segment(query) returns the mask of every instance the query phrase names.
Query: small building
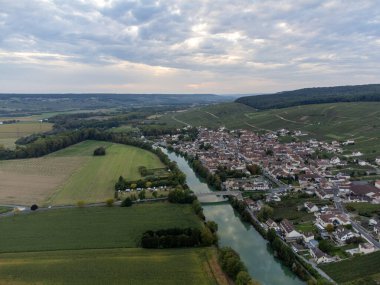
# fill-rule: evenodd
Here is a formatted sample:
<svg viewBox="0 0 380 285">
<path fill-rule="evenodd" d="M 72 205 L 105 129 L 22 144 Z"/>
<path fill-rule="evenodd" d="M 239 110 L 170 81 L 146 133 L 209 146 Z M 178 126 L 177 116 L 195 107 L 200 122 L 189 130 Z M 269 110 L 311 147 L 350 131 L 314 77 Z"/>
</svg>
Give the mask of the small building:
<svg viewBox="0 0 380 285">
<path fill-rule="evenodd" d="M 323 252 L 318 248 L 316 247 L 312 247 L 314 248 L 310 248 L 310 254 L 313 258 L 314 260 L 317 264 L 324 263 L 332 262 L 333 260 L 333 258 L 327 254 Z"/>
<path fill-rule="evenodd" d="M 277 223 L 272 220 L 273 219 L 268 219 L 265 224 L 266 224 L 269 229 L 273 229 L 277 231 L 280 229 Z"/>
<path fill-rule="evenodd" d="M 306 209 L 308 213 L 313 213 L 318 211 L 319 209 L 316 205 L 310 202 L 306 202 L 305 201 L 304 206 Z"/>
<path fill-rule="evenodd" d="M 302 234 L 303 237 L 303 241 L 306 243 L 308 243 L 312 240 L 314 240 L 314 234 L 311 232 L 306 232 Z"/>
<path fill-rule="evenodd" d="M 297 231 L 295 229 L 293 225 L 289 220 L 285 219 L 280 223 L 280 228 L 283 232 L 284 238 L 285 236 L 286 241 L 291 241 L 295 240 L 300 239 L 302 238 L 302 234 L 301 234 Z"/>
<path fill-rule="evenodd" d="M 373 244 L 366 242 L 368 243 L 365 243 L 359 244 L 359 252 L 365 254 L 371 253 L 375 251 L 375 248 Z"/>
</svg>

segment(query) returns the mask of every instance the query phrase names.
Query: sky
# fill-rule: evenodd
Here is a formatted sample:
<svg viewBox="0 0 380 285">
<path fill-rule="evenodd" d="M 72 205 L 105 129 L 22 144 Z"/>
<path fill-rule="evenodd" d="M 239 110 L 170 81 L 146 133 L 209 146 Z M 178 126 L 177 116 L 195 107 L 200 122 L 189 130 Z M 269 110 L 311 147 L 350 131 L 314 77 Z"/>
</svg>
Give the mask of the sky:
<svg viewBox="0 0 380 285">
<path fill-rule="evenodd" d="M 380 4 L 379 0 L 207 0 L 162 1 L 72 0 L 0 0 L 0 93 L 65 93 L 69 92 L 120 93 L 191 93 L 246 94 L 266 93 L 308 87 L 380 83 Z"/>
</svg>

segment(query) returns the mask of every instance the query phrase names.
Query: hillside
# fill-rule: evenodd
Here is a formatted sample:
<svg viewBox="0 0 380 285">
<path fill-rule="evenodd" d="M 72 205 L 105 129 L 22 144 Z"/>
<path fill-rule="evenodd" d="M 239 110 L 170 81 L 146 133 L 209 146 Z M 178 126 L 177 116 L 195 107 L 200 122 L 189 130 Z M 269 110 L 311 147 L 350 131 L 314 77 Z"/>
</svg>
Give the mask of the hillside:
<svg viewBox="0 0 380 285">
<path fill-rule="evenodd" d="M 186 125 L 199 126 L 203 126 L 213 128 L 224 126 L 230 129 L 237 129 L 239 128 L 260 131 L 277 130 L 282 128 L 286 128 L 290 130 L 301 130 L 309 134 L 306 138 L 315 138 L 329 141 L 334 140 L 338 140 L 355 139 L 356 145 L 350 147 L 350 149 L 356 149 L 364 152 L 369 156 L 378 156 L 380 152 L 380 102 L 359 102 L 357 103 L 341 103 L 321 104 L 291 107 L 288 108 L 258 111 L 248 106 L 237 103 L 220 104 L 201 108 L 191 109 L 187 111 L 178 113 L 170 113 L 160 119 L 160 122 L 165 123 L 169 126 L 181 127 Z"/>
<path fill-rule="evenodd" d="M 349 102 L 367 102 L 380 101 L 380 84 L 374 84 L 370 85 L 343 86 L 331 87 L 308 88 L 291 91 L 286 91 L 273 94 L 254 96 L 241 97 L 236 100 L 237 103 L 241 103 L 261 110 L 277 108 L 284 108 L 293 106 L 315 104 L 326 103 Z"/>
</svg>

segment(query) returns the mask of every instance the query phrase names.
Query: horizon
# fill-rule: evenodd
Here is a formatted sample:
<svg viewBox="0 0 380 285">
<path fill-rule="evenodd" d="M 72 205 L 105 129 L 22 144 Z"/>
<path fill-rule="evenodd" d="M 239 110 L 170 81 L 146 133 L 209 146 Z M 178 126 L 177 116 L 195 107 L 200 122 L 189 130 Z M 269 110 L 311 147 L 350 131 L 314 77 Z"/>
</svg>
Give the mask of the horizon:
<svg viewBox="0 0 380 285">
<path fill-rule="evenodd" d="M 139 1 L 126 2 L 113 0 L 81 1 L 67 1 L 41 0 L 12 2 L 0 0 L 2 10 L 0 14 L 0 31 L 2 35 L 0 42 L 0 93 L 39 93 L 50 94 L 55 93 L 170 94 L 211 94 L 224 95 L 239 94 L 243 95 L 275 93 L 281 91 L 315 87 L 372 84 L 378 82 L 380 36 L 380 7 L 375 0 L 353 2 L 335 0 L 323 1 L 255 1 L 241 0 L 233 2 L 167 1 L 163 2 Z"/>
</svg>

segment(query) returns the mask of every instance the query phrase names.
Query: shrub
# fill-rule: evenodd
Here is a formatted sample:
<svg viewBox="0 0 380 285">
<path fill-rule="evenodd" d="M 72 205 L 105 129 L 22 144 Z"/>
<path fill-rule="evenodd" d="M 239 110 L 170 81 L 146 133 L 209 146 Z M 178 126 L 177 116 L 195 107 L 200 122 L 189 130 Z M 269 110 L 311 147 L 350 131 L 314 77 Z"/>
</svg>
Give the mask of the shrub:
<svg viewBox="0 0 380 285">
<path fill-rule="evenodd" d="M 114 199 L 112 198 L 106 200 L 106 204 L 108 207 L 112 207 L 114 203 Z"/>
<path fill-rule="evenodd" d="M 37 210 L 39 208 L 38 205 L 34 204 L 33 204 L 30 209 L 33 211 Z"/>
<path fill-rule="evenodd" d="M 82 200 L 81 200 L 77 202 L 77 207 L 82 208 L 85 206 L 85 202 Z"/>
<path fill-rule="evenodd" d="M 103 147 L 98 147 L 98 148 L 94 150 L 93 155 L 96 156 L 104 156 L 106 153 L 106 149 Z"/>
<path fill-rule="evenodd" d="M 127 197 L 126 200 L 125 198 L 121 204 L 121 207 L 129 207 L 133 205 L 133 202 L 131 198 Z"/>
</svg>

